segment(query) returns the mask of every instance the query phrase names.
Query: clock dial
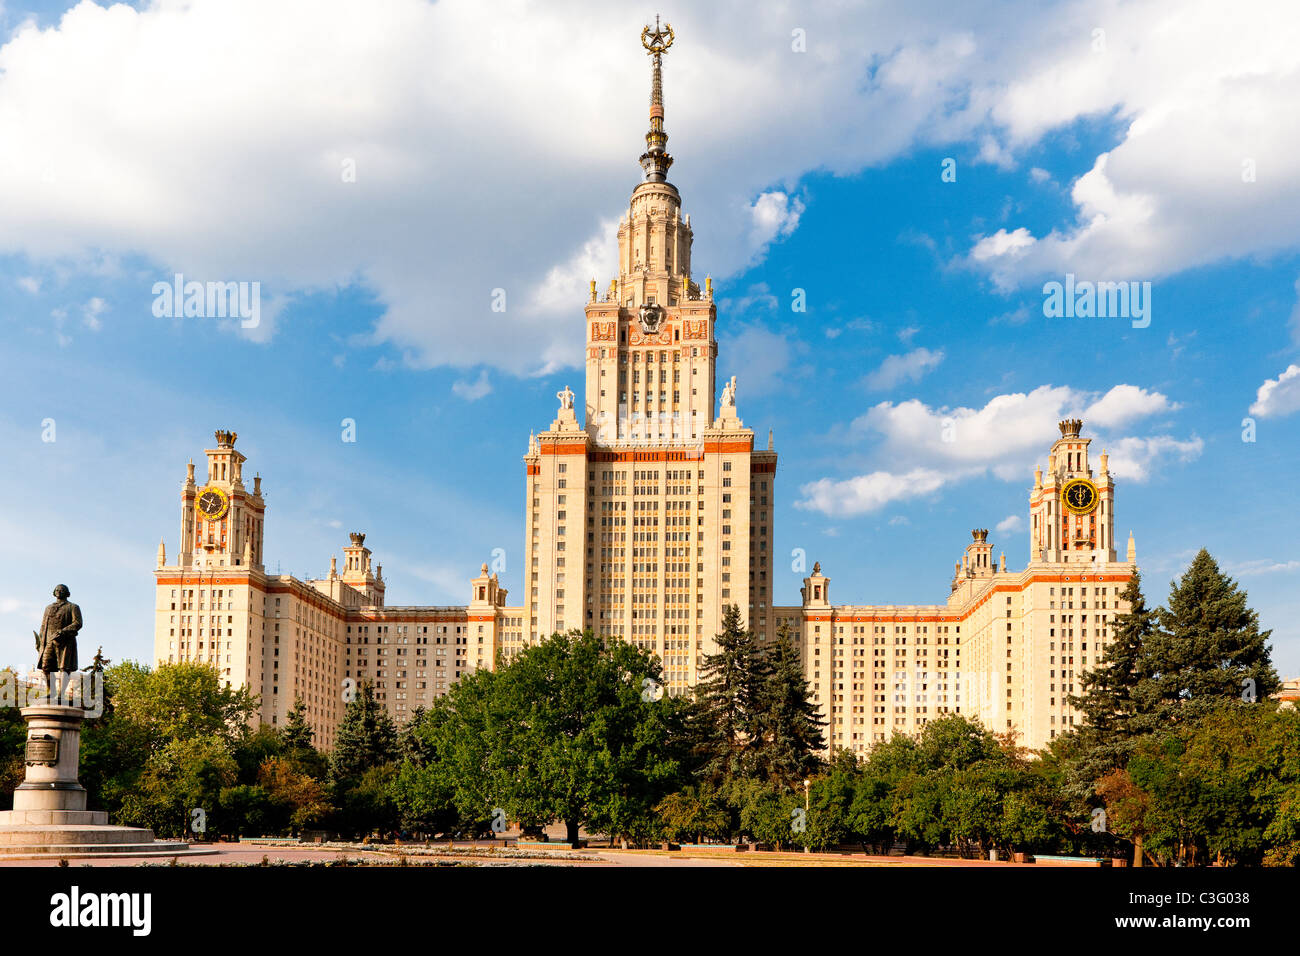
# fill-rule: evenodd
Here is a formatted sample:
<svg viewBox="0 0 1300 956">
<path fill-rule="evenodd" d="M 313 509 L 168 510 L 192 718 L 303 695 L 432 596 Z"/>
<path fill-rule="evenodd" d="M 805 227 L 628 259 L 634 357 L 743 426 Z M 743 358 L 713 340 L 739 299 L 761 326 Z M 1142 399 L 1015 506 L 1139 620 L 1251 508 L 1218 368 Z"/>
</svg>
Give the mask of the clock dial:
<svg viewBox="0 0 1300 956">
<path fill-rule="evenodd" d="M 1063 506 L 1072 513 L 1081 515 L 1091 513 L 1098 504 L 1098 494 L 1095 485 L 1087 479 L 1078 478 L 1067 482 L 1060 493 Z"/>
<path fill-rule="evenodd" d="M 202 517 L 208 520 L 218 520 L 225 514 L 228 508 L 228 499 L 224 491 L 213 486 L 209 486 L 200 493 L 197 499 L 195 507 Z"/>
</svg>

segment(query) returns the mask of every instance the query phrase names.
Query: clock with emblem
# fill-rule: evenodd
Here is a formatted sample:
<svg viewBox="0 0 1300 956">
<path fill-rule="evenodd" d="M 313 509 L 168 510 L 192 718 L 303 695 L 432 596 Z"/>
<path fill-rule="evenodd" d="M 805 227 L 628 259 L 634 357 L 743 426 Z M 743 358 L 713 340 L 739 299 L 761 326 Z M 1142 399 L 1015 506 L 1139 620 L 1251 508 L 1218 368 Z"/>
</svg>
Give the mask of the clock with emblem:
<svg viewBox="0 0 1300 956">
<path fill-rule="evenodd" d="M 1097 506 L 1099 498 L 1096 486 L 1089 480 L 1085 478 L 1077 478 L 1066 482 L 1061 491 L 1061 501 L 1064 508 L 1071 513 L 1078 515 L 1085 515 L 1091 513 Z"/>
<path fill-rule="evenodd" d="M 215 521 L 225 516 L 229 508 L 229 497 L 220 487 L 209 485 L 199 493 L 195 506 L 200 518 L 211 521 Z"/>
</svg>

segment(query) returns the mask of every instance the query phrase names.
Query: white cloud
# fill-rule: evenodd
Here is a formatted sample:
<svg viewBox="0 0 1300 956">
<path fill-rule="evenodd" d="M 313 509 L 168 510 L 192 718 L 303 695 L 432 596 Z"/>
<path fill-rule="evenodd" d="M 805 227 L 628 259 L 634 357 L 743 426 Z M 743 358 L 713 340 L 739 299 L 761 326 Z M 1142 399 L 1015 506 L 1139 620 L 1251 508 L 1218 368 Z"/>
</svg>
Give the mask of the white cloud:
<svg viewBox="0 0 1300 956">
<path fill-rule="evenodd" d="M 1300 410 L 1300 365 L 1292 364 L 1275 379 L 1268 379 L 1258 388 L 1255 402 L 1250 406 L 1249 414 L 1261 417 L 1276 417 L 1288 415 Z"/>
<path fill-rule="evenodd" d="M 1111 115 L 1121 126 L 1120 141 L 1072 185 L 1076 221 L 1035 237 L 1021 226 L 1015 245 L 978 240 L 970 257 L 1006 289 L 1044 275 L 1072 272 L 1089 279 L 1149 279 L 1218 260 L 1245 257 L 1295 245 L 1300 239 L 1300 193 L 1281 172 L 1300 148 L 1300 127 L 1284 118 L 1300 92 L 1300 48 L 1290 31 L 1269 26 L 1288 21 L 1285 0 L 1249 0 L 1229 18 L 1214 0 L 1193 0 L 1187 3 L 1079 3 L 1055 8 L 1062 21 L 1055 38 L 1002 91 L 991 91 L 990 116 L 1015 150 L 1038 141 L 1046 131 L 1063 127 L 1082 117 Z M 1107 44 L 1101 53 L 1088 43 L 1089 22 L 1105 25 Z"/>
<path fill-rule="evenodd" d="M 1121 384 L 1103 394 L 1044 384 L 1029 393 L 998 394 L 980 409 L 932 407 L 918 400 L 879 403 L 851 422 L 847 434 L 850 440 L 876 440 L 871 456 L 890 465 L 859 477 L 842 480 L 823 479 L 803 486 L 804 497 L 797 506 L 830 514 L 861 513 L 889 502 L 934 492 L 939 486 L 991 475 L 1005 481 L 1025 481 L 1059 433 L 1057 423 L 1065 418 L 1082 417 L 1086 436 L 1094 437 L 1092 456 L 1109 446 L 1111 471 L 1118 477 L 1144 482 L 1165 462 L 1192 460 L 1204 451 L 1201 438 L 1177 439 L 1167 435 L 1115 435 L 1111 430 L 1177 408 L 1163 394 Z M 1105 439 L 1090 426 L 1089 415 L 1095 412 Z M 914 475 L 925 475 L 925 482 L 908 480 Z"/>
<path fill-rule="evenodd" d="M 837 481 L 824 478 L 801 486 L 800 491 L 803 498 L 795 503 L 796 508 L 818 511 L 831 516 L 856 516 L 872 511 L 892 502 L 924 495 L 936 491 L 944 484 L 945 478 L 940 473 L 926 469 L 916 469 L 903 474 L 893 474 L 882 471 Z"/>
<path fill-rule="evenodd" d="M 1225 570 L 1233 576 L 1253 576 L 1267 574 L 1285 574 L 1300 571 L 1300 560 L 1275 561 L 1268 559 L 1256 559 L 1229 565 Z"/>
<path fill-rule="evenodd" d="M 459 397 L 470 402 L 476 401 L 486 396 L 492 392 L 493 388 L 486 369 L 480 372 L 477 379 L 472 382 L 458 381 L 452 384 L 452 392 Z"/>
<path fill-rule="evenodd" d="M 999 535 L 1007 535 L 1024 530 L 1025 526 L 1025 522 L 1022 516 L 1017 514 L 1013 514 L 1008 516 L 996 524 L 995 529 Z"/>
<path fill-rule="evenodd" d="M 522 374 L 578 362 L 571 331 L 593 271 L 603 292 L 611 268 L 605 223 L 622 212 L 638 178 L 649 74 L 633 28 L 644 12 L 628 3 L 479 4 L 470 0 L 362 2 L 358 0 L 162 0 L 139 8 L 81 2 L 50 28 L 24 23 L 0 47 L 0 249 L 53 272 L 71 263 L 147 261 L 162 275 L 263 282 L 264 297 L 360 285 L 385 308 L 364 344 L 390 347 L 412 366 L 496 367 Z M 827 5 L 799 11 L 811 45 L 801 57 L 770 41 L 770 22 L 789 16 L 785 5 L 723 0 L 682 10 L 664 75 L 673 176 L 693 217 L 695 273 L 732 276 L 798 227 L 805 208 L 799 180 L 813 170 L 847 175 L 942 142 L 956 155 L 1009 167 L 1045 136 L 1083 119 L 1115 117 L 1122 139 L 1072 185 L 1077 221 L 1038 236 L 1014 223 L 973 243 L 972 261 L 1010 285 L 1035 272 L 1144 277 L 1210 261 L 1265 252 L 1300 242 L 1300 195 L 1287 172 L 1300 146 L 1300 127 L 1290 121 L 1300 87 L 1300 46 L 1290 37 L 1288 0 L 1242 0 L 1226 18 L 1218 0 L 949 6 L 940 19 L 923 6 Z M 1098 21 L 1108 30 L 1107 52 L 1093 53 L 1089 39 Z M 489 309 L 495 288 L 509 292 L 506 313 Z M 1245 160 L 1255 162 L 1255 182 L 1241 182 Z M 254 341 L 275 333 L 266 321 Z"/>
<path fill-rule="evenodd" d="M 759 255 L 775 240 L 788 237 L 795 231 L 805 207 L 800 199 L 780 191 L 769 191 L 760 195 L 751 207 L 752 225 L 750 243 Z"/>
<path fill-rule="evenodd" d="M 37 277 L 27 276 L 17 278 L 17 285 L 23 290 L 34 295 L 39 293 L 41 286 L 41 280 Z"/>
<path fill-rule="evenodd" d="M 945 358 L 942 350 L 931 351 L 925 348 L 919 348 L 905 354 L 888 356 L 877 369 L 865 376 L 864 385 L 873 390 L 883 390 L 892 388 L 904 381 L 918 382 L 926 373 L 939 365 Z"/>
<path fill-rule="evenodd" d="M 1033 246 L 1035 240 L 1026 228 L 1020 227 L 1010 232 L 1005 229 L 999 229 L 995 234 L 980 238 L 973 247 L 970 256 L 974 261 L 983 262 L 988 260 L 1014 256 Z"/>
<path fill-rule="evenodd" d="M 1083 417 L 1086 422 L 1103 429 L 1122 426 L 1134 420 L 1176 410 L 1179 406 L 1170 402 L 1166 396 L 1158 392 L 1151 392 L 1132 385 L 1122 384 L 1114 387 L 1084 410 Z"/>
<path fill-rule="evenodd" d="M 98 331 L 103 327 L 100 317 L 107 309 L 107 303 L 101 297 L 93 297 L 82 306 L 83 323 L 89 330 Z"/>
<path fill-rule="evenodd" d="M 1142 482 L 1148 479 L 1155 468 L 1162 466 L 1169 460 L 1187 462 L 1198 458 L 1204 449 L 1204 441 L 1199 438 L 1179 440 L 1167 435 L 1149 437 L 1126 437 L 1119 440 L 1109 449 L 1110 454 L 1109 469 L 1118 478 Z"/>
</svg>

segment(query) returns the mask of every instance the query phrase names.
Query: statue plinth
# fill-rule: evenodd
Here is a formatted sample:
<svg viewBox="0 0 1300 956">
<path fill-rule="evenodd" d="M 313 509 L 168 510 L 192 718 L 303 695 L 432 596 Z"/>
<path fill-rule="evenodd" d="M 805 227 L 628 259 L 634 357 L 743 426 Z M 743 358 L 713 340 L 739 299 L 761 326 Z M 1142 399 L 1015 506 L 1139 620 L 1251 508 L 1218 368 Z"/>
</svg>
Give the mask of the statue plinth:
<svg viewBox="0 0 1300 956">
<path fill-rule="evenodd" d="M 84 717 L 83 708 L 47 703 L 38 703 L 20 710 L 27 724 L 27 738 L 25 754 L 26 772 L 24 781 L 14 790 L 14 811 L 86 811 L 87 795 L 78 778 L 81 727 Z"/>
</svg>

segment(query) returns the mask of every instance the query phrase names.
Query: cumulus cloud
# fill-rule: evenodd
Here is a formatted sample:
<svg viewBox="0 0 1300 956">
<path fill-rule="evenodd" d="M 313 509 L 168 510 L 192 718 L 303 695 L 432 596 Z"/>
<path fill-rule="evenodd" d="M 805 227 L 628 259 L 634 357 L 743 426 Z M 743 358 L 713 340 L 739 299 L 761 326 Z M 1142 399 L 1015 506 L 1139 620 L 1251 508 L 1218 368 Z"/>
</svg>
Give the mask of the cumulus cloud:
<svg viewBox="0 0 1300 956">
<path fill-rule="evenodd" d="M 850 441 L 875 441 L 872 455 L 890 466 L 859 477 L 841 480 L 822 479 L 803 486 L 800 507 L 829 514 L 860 513 L 891 501 L 932 493 L 942 486 L 990 474 L 1003 481 L 1024 481 L 1059 433 L 1057 423 L 1064 418 L 1081 417 L 1094 440 L 1091 451 L 1095 457 L 1104 447 L 1110 451 L 1110 469 L 1117 477 L 1145 482 L 1161 463 L 1190 461 L 1203 452 L 1203 441 L 1196 437 L 1180 439 L 1167 435 L 1125 435 L 1114 431 L 1178 407 L 1162 394 L 1122 383 L 1102 394 L 1047 384 L 1027 393 L 998 394 L 981 408 L 932 407 L 916 399 L 895 403 L 882 401 L 854 420 L 846 433 Z M 927 478 L 923 483 L 907 479 L 919 473 Z"/>
<path fill-rule="evenodd" d="M 796 508 L 817 511 L 832 516 L 855 516 L 876 510 L 892 502 L 928 494 L 938 490 L 945 483 L 945 476 L 930 469 L 915 469 L 902 474 L 881 471 L 837 481 L 825 478 L 803 485 L 800 490 L 804 498 L 795 504 Z"/>
<path fill-rule="evenodd" d="M 989 115 L 1013 149 L 1038 141 L 1045 130 L 1061 127 L 1083 116 L 1112 116 L 1121 126 L 1118 145 L 1096 157 L 1091 168 L 1071 188 L 1076 219 L 1036 236 L 1023 226 L 978 239 L 969 258 L 1007 289 L 1049 274 L 1072 272 L 1089 279 L 1149 279 L 1218 260 L 1244 257 L 1295 245 L 1300 239 L 1300 195 L 1284 176 L 1275 175 L 1300 148 L 1300 128 L 1281 117 L 1300 92 L 1300 51 L 1289 31 L 1268 28 L 1285 16 L 1285 0 L 1254 0 L 1230 18 L 1214 0 L 1194 0 L 1176 7 L 1162 2 L 1071 4 L 1059 9 L 1066 23 L 1053 59 L 1032 61 L 993 101 Z M 1105 28 L 1101 46 L 1080 40 L 1088 15 Z M 1194 163 L 1173 158 L 1195 156 Z"/>
<path fill-rule="evenodd" d="M 1249 414 L 1261 417 L 1278 417 L 1288 415 L 1300 410 L 1300 365 L 1292 364 L 1275 379 L 1268 379 L 1258 388 L 1255 402 L 1250 406 Z"/>
<path fill-rule="evenodd" d="M 102 329 L 102 321 L 100 317 L 107 309 L 107 303 L 101 297 L 93 297 L 82 306 L 83 323 L 89 330 L 96 331 Z"/>
<path fill-rule="evenodd" d="M 144 260 L 163 277 L 179 271 L 198 280 L 258 281 L 272 298 L 355 285 L 371 292 L 383 311 L 361 343 L 399 352 L 408 366 L 500 367 L 522 375 L 578 362 L 572 331 L 593 272 L 603 289 L 612 268 L 606 223 L 621 214 L 639 173 L 649 72 L 630 24 L 645 15 L 634 3 L 491 4 L 413 0 L 189 0 L 103 7 L 85 0 L 51 26 L 19 25 L 0 50 L 0 250 L 50 271 L 72 262 Z M 1114 117 L 1120 140 L 1071 186 L 1076 220 L 1037 234 L 1018 222 L 973 240 L 970 261 L 1009 286 L 1040 272 L 1143 278 L 1210 261 L 1268 252 L 1300 241 L 1300 196 L 1286 172 L 1300 146 L 1300 127 L 1290 121 L 1300 87 L 1300 45 L 1275 24 L 1289 22 L 1289 0 L 1241 0 L 1227 16 L 1218 0 L 948 6 L 941 18 L 925 5 L 824 5 L 799 12 L 810 43 L 806 56 L 771 41 L 771 21 L 788 17 L 785 5 L 719 0 L 674 17 L 679 39 L 665 64 L 666 120 L 678 184 L 695 227 L 694 268 L 722 279 L 745 268 L 797 228 L 805 211 L 799 180 L 812 171 L 851 174 L 937 144 L 954 144 L 953 154 L 1010 168 L 1041 139 L 1084 118 Z M 1110 38 L 1100 53 L 1089 40 L 1099 21 Z M 506 311 L 491 309 L 497 288 L 507 291 Z M 277 327 L 266 323 L 248 337 L 264 341 Z"/>
<path fill-rule="evenodd" d="M 917 382 L 927 373 L 939 365 L 945 357 L 942 350 L 931 351 L 925 348 L 918 348 L 905 354 L 888 356 L 878 368 L 864 377 L 864 385 L 873 390 L 882 390 L 889 389 L 905 381 Z"/>
<path fill-rule="evenodd" d="M 995 529 L 999 535 L 1007 535 L 1024 530 L 1025 526 L 1025 522 L 1022 516 L 1017 514 L 1013 514 L 1008 516 L 996 524 Z"/>
<path fill-rule="evenodd" d="M 1110 449 L 1109 470 L 1118 478 L 1142 482 L 1149 478 L 1154 468 L 1167 461 L 1187 462 L 1199 457 L 1205 447 L 1201 438 L 1179 440 L 1166 435 L 1148 437 L 1126 437 L 1119 440 Z"/>
<path fill-rule="evenodd" d="M 452 384 L 452 392 L 459 397 L 470 402 L 476 401 L 486 396 L 492 392 L 492 386 L 486 368 L 480 372 L 476 380 L 471 382 L 463 381 L 458 381 Z"/>
<path fill-rule="evenodd" d="M 751 207 L 752 222 L 751 245 L 760 252 L 776 239 L 788 237 L 795 231 L 805 207 L 801 199 L 779 191 L 770 191 L 761 194 Z"/>
<path fill-rule="evenodd" d="M 1134 420 L 1176 410 L 1179 406 L 1160 393 L 1148 391 L 1133 385 L 1123 384 L 1114 387 L 1098 400 L 1090 404 L 1083 413 L 1086 421 L 1093 425 L 1104 429 L 1122 426 Z"/>
</svg>

